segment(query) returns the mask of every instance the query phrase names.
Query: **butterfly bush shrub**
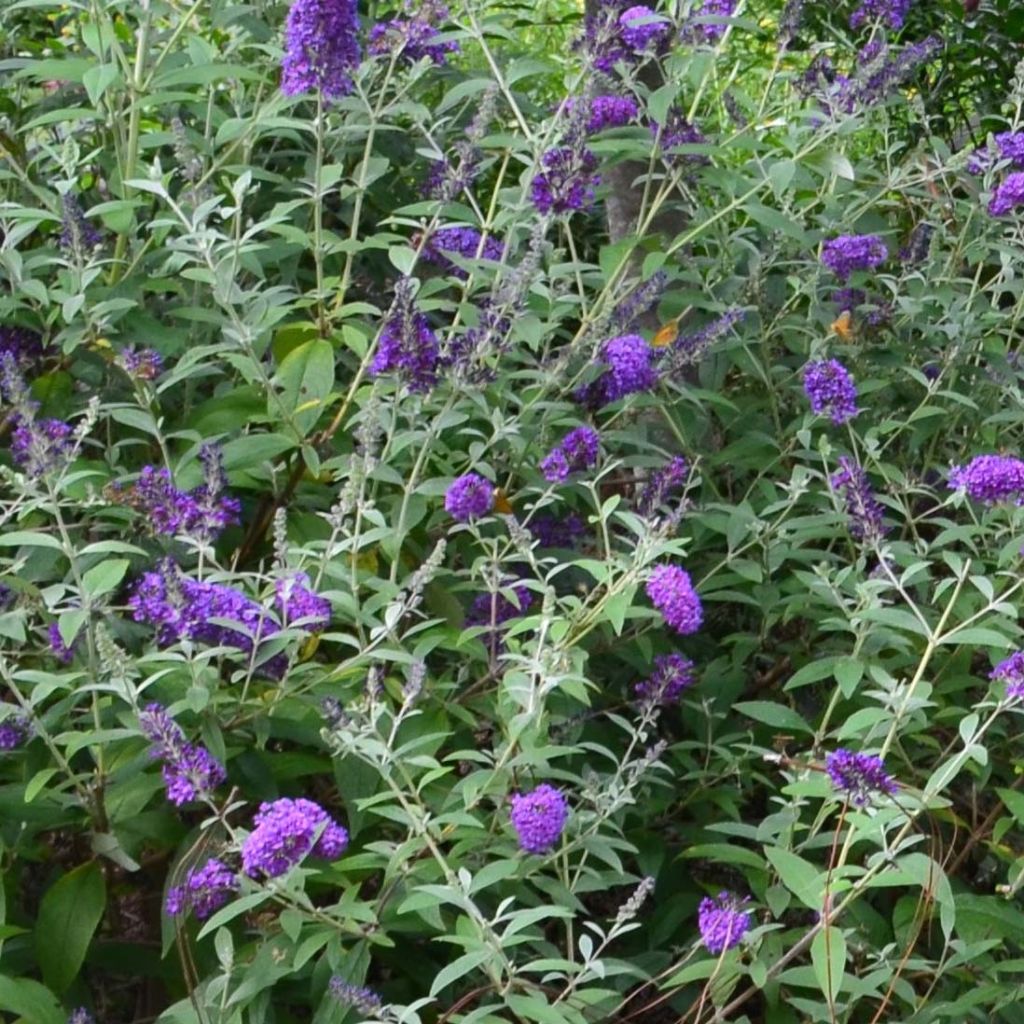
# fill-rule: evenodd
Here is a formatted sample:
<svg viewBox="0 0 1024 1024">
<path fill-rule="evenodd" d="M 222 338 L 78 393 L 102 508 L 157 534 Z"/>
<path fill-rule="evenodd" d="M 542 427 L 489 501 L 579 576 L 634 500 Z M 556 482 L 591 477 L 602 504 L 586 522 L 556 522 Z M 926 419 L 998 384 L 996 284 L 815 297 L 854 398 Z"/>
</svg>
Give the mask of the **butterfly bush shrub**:
<svg viewBox="0 0 1024 1024">
<path fill-rule="evenodd" d="M 971 114 L 948 79 L 961 3 L 946 3 L 948 33 L 923 1 L 696 0 L 674 5 L 358 5 L 348 0 L 43 3 L 0 10 L 0 782 L 2 854 L 0 1012 L 31 1023 L 548 1022 L 552 1024 L 1019 1020 L 1024 868 L 1017 717 L 1024 697 L 1021 293 L 1018 265 L 1024 249 L 1024 64 L 978 115 L 976 135 L 953 146 L 937 126 Z"/>
</svg>

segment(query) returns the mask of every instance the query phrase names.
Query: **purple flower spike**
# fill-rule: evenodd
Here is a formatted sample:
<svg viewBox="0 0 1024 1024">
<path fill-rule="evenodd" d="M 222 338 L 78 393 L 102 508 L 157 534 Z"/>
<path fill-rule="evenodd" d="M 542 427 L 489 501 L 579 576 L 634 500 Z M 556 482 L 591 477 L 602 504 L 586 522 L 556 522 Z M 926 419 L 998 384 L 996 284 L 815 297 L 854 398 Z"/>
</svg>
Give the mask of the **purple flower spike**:
<svg viewBox="0 0 1024 1024">
<path fill-rule="evenodd" d="M 738 899 L 733 895 L 723 890 L 716 899 L 706 898 L 701 901 L 698 911 L 698 925 L 703 943 L 708 952 L 718 955 L 738 945 L 749 930 L 752 922 L 752 916 L 749 911 L 741 909 L 747 901 Z"/>
<path fill-rule="evenodd" d="M 468 473 L 458 478 L 449 486 L 445 496 L 445 509 L 458 522 L 465 522 L 488 515 L 494 504 L 494 488 L 490 482 L 476 473 Z"/>
<path fill-rule="evenodd" d="M 596 381 L 578 390 L 575 395 L 577 400 L 592 408 L 597 408 L 620 399 L 628 395 L 653 389 L 658 382 L 654 351 L 641 335 L 630 334 L 608 339 L 601 348 L 601 358 L 607 369 Z"/>
<path fill-rule="evenodd" d="M 628 47 L 640 53 L 650 48 L 652 44 L 661 40 L 669 32 L 669 25 L 650 8 L 641 4 L 628 8 L 618 18 L 622 38 Z"/>
<path fill-rule="evenodd" d="M 843 496 L 848 516 L 850 533 L 855 538 L 871 543 L 880 538 L 887 531 L 882 521 L 883 509 L 876 499 L 867 476 L 863 469 L 847 456 L 841 456 L 839 460 L 840 468 L 831 478 L 831 483 Z"/>
<path fill-rule="evenodd" d="M 346 981 L 339 976 L 332 976 L 328 987 L 331 994 L 342 1005 L 353 1008 L 363 1015 L 368 1016 L 378 1013 L 383 1007 L 383 1001 L 378 993 L 367 987 L 355 985 Z"/>
<path fill-rule="evenodd" d="M 375 354 L 368 370 L 373 377 L 393 372 L 412 392 L 421 393 L 429 391 L 436 381 L 440 354 L 439 342 L 426 316 L 413 307 L 414 287 L 410 279 L 402 278 L 396 286 L 396 299 L 393 309 L 382 327 Z"/>
<path fill-rule="evenodd" d="M 28 478 L 39 478 L 51 472 L 59 472 L 66 466 L 74 449 L 72 427 L 63 421 L 55 419 L 37 419 L 18 413 L 12 419 L 14 429 L 11 438 L 11 451 L 13 459 L 24 471 Z"/>
<path fill-rule="evenodd" d="M 588 117 L 585 127 L 586 135 L 593 135 L 610 128 L 626 126 L 639 116 L 639 109 L 635 100 L 630 97 L 617 95 L 596 95 L 590 101 L 586 112 Z M 575 103 L 571 98 L 566 104 L 566 113 L 571 113 L 575 107 Z"/>
<path fill-rule="evenodd" d="M 533 179 L 531 185 L 531 201 L 540 214 L 560 214 L 583 210 L 594 201 L 596 187 L 600 182 L 600 178 L 596 173 L 598 162 L 596 156 L 588 149 L 582 146 L 553 148 L 545 152 L 541 160 L 542 169 Z"/>
<path fill-rule="evenodd" d="M 973 500 L 989 505 L 1010 501 L 1018 505 L 1024 505 L 1024 461 L 1013 457 L 991 454 L 974 457 L 967 465 L 954 467 L 949 471 L 949 488 L 956 490 L 962 490 Z"/>
<path fill-rule="evenodd" d="M 424 259 L 456 277 L 464 280 L 468 274 L 451 261 L 450 256 L 455 255 L 465 259 L 481 259 L 500 261 L 504 253 L 504 245 L 499 239 L 489 236 L 485 239 L 477 228 L 465 225 L 442 228 L 432 233 L 428 238 L 423 248 L 422 253 Z"/>
<path fill-rule="evenodd" d="M 670 494 L 684 484 L 689 470 L 687 461 L 682 456 L 674 456 L 662 467 L 651 472 L 650 476 L 636 500 L 636 510 L 641 516 L 650 517 L 656 514 L 665 503 Z"/>
<path fill-rule="evenodd" d="M 913 0 L 862 0 L 861 4 L 850 16 L 849 22 L 851 29 L 857 29 L 875 20 L 884 21 L 888 27 L 895 30 L 903 27 L 905 19 Z"/>
<path fill-rule="evenodd" d="M 4 719 L 0 724 L 0 752 L 9 752 L 15 750 L 26 742 L 31 734 L 31 726 L 28 718 L 21 714 L 15 714 Z"/>
<path fill-rule="evenodd" d="M 165 903 L 165 910 L 170 917 L 184 916 L 193 911 L 198 920 L 205 920 L 227 903 L 239 887 L 238 877 L 223 862 L 212 857 L 202 867 L 190 869 L 183 884 L 172 888 L 168 891 Z"/>
<path fill-rule="evenodd" d="M 187 742 L 183 732 L 160 704 L 151 702 L 139 715 L 140 730 L 152 743 L 151 755 L 164 761 L 162 772 L 166 787 L 168 800 L 176 806 L 207 796 L 226 779 L 226 773 L 222 765 L 203 747 Z"/>
<path fill-rule="evenodd" d="M 144 574 L 128 601 L 134 620 L 156 626 L 157 643 L 164 648 L 185 639 L 214 646 L 232 647 L 251 655 L 254 645 L 280 631 L 263 607 L 240 592 L 224 585 L 195 581 L 183 576 L 175 563 L 168 559 L 161 563 L 159 569 Z M 268 659 L 258 666 L 258 673 L 279 680 L 287 669 L 287 656 L 282 653 Z M 216 620 L 227 620 L 236 624 L 238 628 L 222 625 Z"/>
<path fill-rule="evenodd" d="M 810 362 L 804 369 L 803 382 L 805 392 L 810 402 L 812 412 L 817 415 L 828 415 L 835 424 L 840 425 L 852 419 L 858 412 L 856 405 L 857 391 L 851 375 L 841 363 L 834 359 Z"/>
<path fill-rule="evenodd" d="M 48 625 L 48 636 L 52 652 L 61 663 L 66 665 L 71 663 L 78 648 L 82 634 L 81 629 L 69 645 L 64 642 L 58 623 L 54 621 Z"/>
<path fill-rule="evenodd" d="M 551 451 L 539 465 L 546 479 L 551 483 L 564 482 L 572 472 L 580 472 L 591 468 L 597 464 L 600 448 L 600 435 L 590 427 L 579 427 L 569 432 L 558 446 Z"/>
<path fill-rule="evenodd" d="M 694 663 L 689 659 L 677 653 L 655 657 L 654 670 L 650 677 L 635 684 L 634 693 L 642 703 L 659 704 L 668 704 L 675 703 L 685 691 L 697 683 Z"/>
<path fill-rule="evenodd" d="M 689 574 L 677 565 L 665 564 L 655 567 L 646 585 L 646 593 L 656 608 L 660 611 L 668 625 L 680 634 L 687 635 L 699 630 L 703 621 L 703 612 L 699 597 L 693 588 Z"/>
<path fill-rule="evenodd" d="M 326 100 L 350 94 L 355 89 L 351 76 L 360 59 L 359 24 L 355 0 L 294 0 L 286 22 L 286 50 L 282 65 L 281 89 L 287 96 L 320 91 Z"/>
<path fill-rule="evenodd" d="M 253 820 L 254 830 L 243 842 L 241 854 L 244 872 L 251 877 L 277 877 L 284 874 L 311 853 L 326 860 L 338 859 L 348 844 L 348 835 L 345 829 L 336 823 L 321 806 L 309 800 L 283 798 L 269 803 L 263 803 Z"/>
<path fill-rule="evenodd" d="M 825 243 L 822 250 L 821 262 L 831 270 L 841 282 L 845 282 L 855 270 L 873 270 L 888 259 L 888 248 L 879 236 L 869 234 L 840 236 Z"/>
<path fill-rule="evenodd" d="M 1024 651 L 1017 651 L 996 665 L 990 674 L 989 679 L 1005 682 L 1006 686 L 1005 694 L 1007 699 L 1018 699 L 1024 697 Z"/>
<path fill-rule="evenodd" d="M 580 516 L 574 512 L 564 516 L 544 515 L 538 516 L 529 523 L 530 532 L 541 548 L 574 548 L 577 541 L 586 534 L 587 528 Z"/>
<path fill-rule="evenodd" d="M 1015 172 L 1008 175 L 997 187 L 988 205 L 989 214 L 996 217 L 1005 215 L 1024 205 L 1024 172 Z"/>
<path fill-rule="evenodd" d="M 329 601 L 309 589 L 310 579 L 306 573 L 297 572 L 284 579 L 277 580 L 275 584 L 275 599 L 283 624 L 295 623 L 312 632 L 321 632 L 329 626 L 331 615 L 331 606 Z"/>
<path fill-rule="evenodd" d="M 869 803 L 873 794 L 892 794 L 898 791 L 898 786 L 885 770 L 882 759 L 876 756 L 843 749 L 837 749 L 826 757 L 826 770 L 832 781 L 834 787 L 856 806 L 863 807 Z"/>
<path fill-rule="evenodd" d="M 520 847 L 524 852 L 539 854 L 551 849 L 558 841 L 564 831 L 569 811 L 567 802 L 563 793 L 545 782 L 529 793 L 512 795 L 511 821 L 518 838 Z"/>
</svg>

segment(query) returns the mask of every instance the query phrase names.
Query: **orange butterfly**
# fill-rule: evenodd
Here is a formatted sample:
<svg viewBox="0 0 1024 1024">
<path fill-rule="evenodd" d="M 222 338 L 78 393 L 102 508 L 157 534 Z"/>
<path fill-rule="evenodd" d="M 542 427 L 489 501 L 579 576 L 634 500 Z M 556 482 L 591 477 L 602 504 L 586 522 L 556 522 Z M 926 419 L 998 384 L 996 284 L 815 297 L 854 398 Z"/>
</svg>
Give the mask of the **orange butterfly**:
<svg viewBox="0 0 1024 1024">
<path fill-rule="evenodd" d="M 500 514 L 510 515 L 514 514 L 514 510 L 503 489 L 499 487 L 495 487 L 493 491 L 494 505 L 495 511 Z"/>
<path fill-rule="evenodd" d="M 659 348 L 666 347 L 671 344 L 677 339 L 679 332 L 679 324 L 678 320 L 673 320 L 659 328 L 652 339 L 651 343 L 654 347 Z"/>
<path fill-rule="evenodd" d="M 851 311 L 847 310 L 842 312 L 839 316 L 830 326 L 831 330 L 840 337 L 843 342 L 852 342 L 855 338 L 855 332 L 853 326 L 853 320 Z"/>
</svg>

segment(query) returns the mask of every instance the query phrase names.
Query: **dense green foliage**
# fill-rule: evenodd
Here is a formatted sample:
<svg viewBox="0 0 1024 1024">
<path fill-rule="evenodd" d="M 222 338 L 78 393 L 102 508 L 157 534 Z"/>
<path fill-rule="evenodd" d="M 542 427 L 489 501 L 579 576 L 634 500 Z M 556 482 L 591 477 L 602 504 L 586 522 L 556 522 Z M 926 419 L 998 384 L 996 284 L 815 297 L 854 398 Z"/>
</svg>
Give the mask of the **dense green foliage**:
<svg viewBox="0 0 1024 1024">
<path fill-rule="evenodd" d="M 584 13 L 569 4 L 453 4 L 440 39 L 460 44 L 444 63 L 365 52 L 369 30 L 398 12 L 361 8 L 363 58 L 347 96 L 285 95 L 279 85 L 289 4 L 265 0 L 4 0 L 0 15 L 0 335 L 3 438 L 0 444 L 0 1015 L 30 1024 L 61 1024 L 80 1006 L 103 1024 L 339 1022 L 617 1024 L 1024 1022 L 1019 701 L 992 669 L 1018 649 L 1024 513 L 1015 500 L 978 501 L 951 486 L 950 467 L 1019 450 L 1024 412 L 1024 206 L 993 217 L 987 207 L 1015 163 L 996 150 L 978 174 L 966 165 L 993 133 L 1024 132 L 1024 12 L 1011 0 L 916 2 L 900 31 L 849 23 L 857 3 L 806 3 L 799 30 L 787 34 L 781 2 L 749 0 L 711 31 L 690 2 L 658 8 L 674 42 L 619 61 L 599 80 L 581 37 Z M 588 138 L 601 179 L 584 210 L 537 211 L 537 177 L 595 87 L 636 101 L 638 117 Z M 324 809 L 289 871 L 250 870 L 260 804 L 301 797 Z M 802 383 L 809 363 L 838 359 L 856 381 L 856 416 L 815 415 Z M 704 611 L 700 630 L 673 630 L 652 601 L 652 570 L 685 567 Z M 547 783 L 568 802 L 565 829 L 530 853 L 511 801 Z M 825 769 L 837 749 L 878 756 L 899 787 L 858 802 Z M 610 393 L 607 340 L 639 332 L 658 381 Z M 877 234 L 889 255 L 842 281 L 821 257 L 836 236 Z M 177 890 L 213 857 L 232 879 L 210 914 L 174 913 Z M 396 336 L 446 353 L 418 391 L 380 357 Z M 586 424 L 601 434 L 595 464 L 557 478 L 544 459 L 569 431 Z M 635 688 L 670 654 L 692 659 L 696 681 L 669 702 L 639 699 Z M 697 908 L 729 891 L 750 929 L 717 951 Z M 497 252 L 438 258 L 430 239 L 459 224 L 499 241 Z M 452 517 L 451 484 L 469 472 L 484 477 L 483 515 Z M 478 174 L 444 201 L 423 191 L 443 157 Z M 644 504 L 652 479 L 676 456 L 688 467 L 665 501 Z M 918 46 L 923 57 L 881 92 L 864 77 Z M 184 734 L 156 741 L 150 704 L 166 708 Z M 179 801 L 160 763 L 194 758 Z M 661 143 L 681 115 L 701 132 L 673 148 Z M 192 511 L 170 524 L 143 481 L 175 503 Z M 316 593 L 306 613 L 283 613 L 295 585 Z M 152 612 L 158 572 L 176 627 Z M 870 484 L 880 505 L 848 506 Z M 889 56 L 863 56 L 886 34 Z M 848 103 L 844 75 L 866 91 Z M 851 491 L 843 467 L 866 475 Z"/>
</svg>

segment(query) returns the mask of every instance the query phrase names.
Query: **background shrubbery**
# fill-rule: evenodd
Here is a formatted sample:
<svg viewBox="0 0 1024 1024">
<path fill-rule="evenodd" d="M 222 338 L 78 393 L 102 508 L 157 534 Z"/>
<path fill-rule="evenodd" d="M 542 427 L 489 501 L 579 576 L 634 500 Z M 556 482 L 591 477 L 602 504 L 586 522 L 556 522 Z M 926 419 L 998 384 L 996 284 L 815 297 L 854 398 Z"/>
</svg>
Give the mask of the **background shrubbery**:
<svg viewBox="0 0 1024 1024">
<path fill-rule="evenodd" d="M 1021 327 L 1024 310 L 1024 12 L 1015 1 L 686 2 L 651 10 L 597 3 L 352 9 L 346 1 L 7 0 L 0 12 L 0 387 L 3 417 L 0 648 L 0 1013 L 26 1022 L 348 1022 L 722 1023 L 1022 1021 L 1024 852 L 1017 711 L 1024 687 L 1018 611 L 1024 546 Z"/>
</svg>

